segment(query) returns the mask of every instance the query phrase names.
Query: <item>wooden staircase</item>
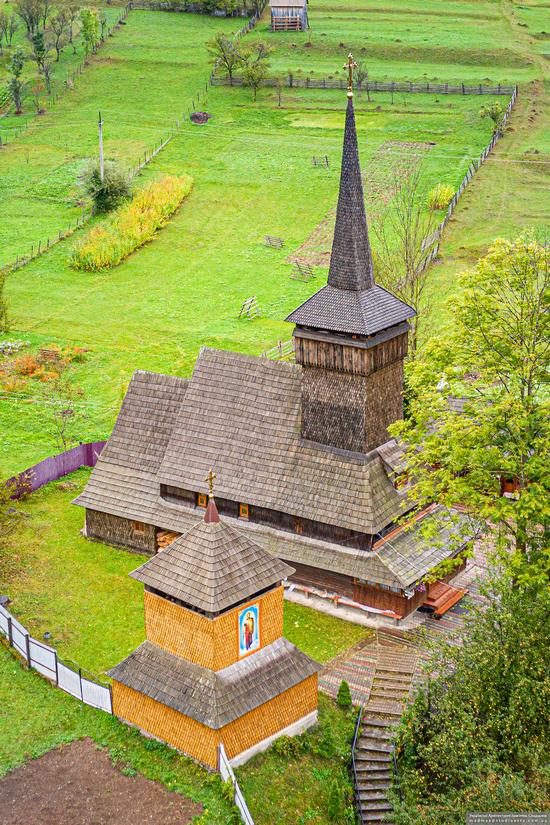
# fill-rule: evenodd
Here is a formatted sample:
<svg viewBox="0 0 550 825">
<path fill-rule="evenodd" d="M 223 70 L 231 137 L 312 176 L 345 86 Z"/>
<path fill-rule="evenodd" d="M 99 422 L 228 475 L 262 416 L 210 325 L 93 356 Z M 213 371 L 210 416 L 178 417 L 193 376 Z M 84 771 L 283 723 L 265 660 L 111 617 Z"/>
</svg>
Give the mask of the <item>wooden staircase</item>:
<svg viewBox="0 0 550 825">
<path fill-rule="evenodd" d="M 392 809 L 387 794 L 392 778 L 393 754 L 392 739 L 395 726 L 399 722 L 413 685 L 419 657 L 418 651 L 412 645 L 395 641 L 387 635 L 380 634 L 378 638 L 378 655 L 369 697 L 363 709 L 360 733 L 356 741 L 355 754 L 356 792 L 362 825 L 391 822 Z"/>
</svg>

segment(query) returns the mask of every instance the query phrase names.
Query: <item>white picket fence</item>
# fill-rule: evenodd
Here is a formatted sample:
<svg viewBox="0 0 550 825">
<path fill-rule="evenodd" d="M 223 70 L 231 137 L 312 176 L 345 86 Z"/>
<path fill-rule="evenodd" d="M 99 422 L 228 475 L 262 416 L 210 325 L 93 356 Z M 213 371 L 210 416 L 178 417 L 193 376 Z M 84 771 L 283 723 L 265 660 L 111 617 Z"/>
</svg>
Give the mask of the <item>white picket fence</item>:
<svg viewBox="0 0 550 825">
<path fill-rule="evenodd" d="M 222 779 L 224 782 L 230 779 L 232 783 L 234 792 L 234 802 L 238 809 L 244 825 L 254 825 L 254 821 L 250 813 L 243 795 L 232 768 L 227 757 L 223 744 L 220 744 L 218 750 L 218 769 Z"/>
<path fill-rule="evenodd" d="M 110 687 L 99 683 L 82 675 L 81 669 L 75 670 L 62 662 L 59 658 L 55 649 L 31 637 L 26 628 L 17 621 L 4 607 L 0 605 L 0 633 L 5 636 L 9 643 L 29 665 L 64 691 L 79 699 L 86 704 L 112 714 L 112 699 Z"/>
</svg>

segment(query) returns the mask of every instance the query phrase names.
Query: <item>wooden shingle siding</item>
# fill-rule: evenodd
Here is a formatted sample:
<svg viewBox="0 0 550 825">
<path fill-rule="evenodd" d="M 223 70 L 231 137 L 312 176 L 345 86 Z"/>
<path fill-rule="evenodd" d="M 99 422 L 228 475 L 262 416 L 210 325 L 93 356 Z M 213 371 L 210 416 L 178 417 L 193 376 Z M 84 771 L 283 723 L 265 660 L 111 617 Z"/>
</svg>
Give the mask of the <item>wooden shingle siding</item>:
<svg viewBox="0 0 550 825">
<path fill-rule="evenodd" d="M 86 535 L 91 538 L 96 538 L 108 543 L 143 552 L 154 553 L 156 549 L 156 531 L 152 525 L 91 510 L 86 510 Z M 135 529 L 137 524 L 141 524 L 143 529 Z"/>
<path fill-rule="evenodd" d="M 317 706 L 317 673 L 302 682 L 222 728 L 214 730 L 175 710 L 116 681 L 113 682 L 113 711 L 116 716 L 167 742 L 202 763 L 212 768 L 217 767 L 217 746 L 222 741 L 230 759 L 316 710 Z"/>
<path fill-rule="evenodd" d="M 144 592 L 144 599 L 146 636 L 149 640 L 168 652 L 215 671 L 221 670 L 239 660 L 238 643 L 238 614 L 242 609 L 242 605 L 216 618 L 210 619 L 149 592 Z M 283 587 L 278 588 L 258 598 L 256 602 L 260 603 L 261 629 L 261 646 L 270 644 L 283 635 Z"/>
</svg>

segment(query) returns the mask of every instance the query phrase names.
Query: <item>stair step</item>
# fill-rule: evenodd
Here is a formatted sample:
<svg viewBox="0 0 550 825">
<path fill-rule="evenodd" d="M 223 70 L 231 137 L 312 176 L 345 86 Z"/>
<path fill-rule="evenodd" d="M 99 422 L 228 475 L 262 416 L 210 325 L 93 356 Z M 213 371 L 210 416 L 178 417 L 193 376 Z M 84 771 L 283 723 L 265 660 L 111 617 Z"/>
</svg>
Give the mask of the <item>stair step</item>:
<svg viewBox="0 0 550 825">
<path fill-rule="evenodd" d="M 382 728 L 373 728 L 371 729 L 370 725 L 366 726 L 362 725 L 362 734 L 360 738 L 367 737 L 373 739 L 391 740 L 394 736 L 394 732 L 390 730 Z"/>
<path fill-rule="evenodd" d="M 391 781 L 392 775 L 389 770 L 381 769 L 375 769 L 377 770 L 369 769 L 359 770 L 356 765 L 356 770 L 358 782 L 380 782 Z"/>
<path fill-rule="evenodd" d="M 363 717 L 362 724 L 365 725 L 384 728 L 390 727 L 393 723 L 389 720 L 383 719 L 377 719 L 369 717 Z"/>
<path fill-rule="evenodd" d="M 393 702 L 384 703 L 380 700 L 375 701 L 377 702 L 369 703 L 369 712 L 378 712 L 386 715 L 400 718 L 403 713 L 403 708 L 399 703 Z"/>
<path fill-rule="evenodd" d="M 360 795 L 363 810 L 370 812 L 379 811 L 385 812 L 386 811 L 392 811 L 392 808 L 389 802 L 385 801 L 377 802 L 373 802 L 363 801 Z"/>
<path fill-rule="evenodd" d="M 361 754 L 356 754 L 356 764 L 361 765 L 365 765 L 368 763 L 383 763 L 387 766 L 389 766 L 390 760 L 390 754 L 379 755 L 375 755 L 369 752 L 364 752 Z"/>
<path fill-rule="evenodd" d="M 365 739 L 362 736 L 359 746 L 358 750 L 358 754 L 363 754 L 366 752 L 387 753 L 391 753 L 392 749 L 392 746 L 388 744 L 383 744 L 377 743 L 373 740 Z"/>
<path fill-rule="evenodd" d="M 367 788 L 359 788 L 359 794 L 362 802 L 387 802 L 387 794 L 379 790 Z M 388 789 L 382 789 L 383 791 Z"/>
<path fill-rule="evenodd" d="M 358 779 L 357 786 L 359 791 L 363 790 L 376 791 L 386 791 L 390 788 L 391 784 L 389 779 L 385 782 L 378 781 L 374 782 L 371 782 L 365 779 Z"/>
<path fill-rule="evenodd" d="M 380 686 L 372 686 L 369 698 L 369 700 L 375 698 L 385 698 L 397 701 L 404 701 L 408 695 L 408 689 L 405 690 L 401 688 L 396 689 L 394 688 L 388 688 L 384 685 Z"/>
<path fill-rule="evenodd" d="M 409 674 L 396 675 L 394 676 L 385 672 L 376 672 L 374 677 L 374 681 L 378 680 L 398 684 L 410 684 L 411 680 L 411 675 Z"/>
<path fill-rule="evenodd" d="M 362 817 L 362 823 L 379 823 L 383 824 L 392 822 L 392 820 L 381 814 L 372 814 L 365 812 Z"/>
</svg>

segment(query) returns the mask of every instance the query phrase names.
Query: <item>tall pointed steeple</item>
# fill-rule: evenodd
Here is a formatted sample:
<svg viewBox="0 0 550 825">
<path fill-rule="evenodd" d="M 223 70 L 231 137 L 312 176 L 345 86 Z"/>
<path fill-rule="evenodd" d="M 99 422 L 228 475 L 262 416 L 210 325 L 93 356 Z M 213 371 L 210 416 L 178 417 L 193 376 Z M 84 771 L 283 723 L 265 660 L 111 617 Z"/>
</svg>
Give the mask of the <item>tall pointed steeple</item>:
<svg viewBox="0 0 550 825">
<path fill-rule="evenodd" d="M 415 310 L 376 283 L 366 218 L 353 103 L 353 70 L 356 65 L 350 53 L 346 67 L 349 74 L 347 108 L 339 193 L 328 283 L 290 314 L 286 320 L 296 325 L 293 333 L 296 362 L 301 365 L 301 434 L 303 439 L 349 451 L 366 453 L 388 440 L 388 426 L 402 417 L 403 361 L 407 353 L 408 319 L 415 315 Z"/>
<path fill-rule="evenodd" d="M 339 193 L 335 227 L 328 280 L 329 285 L 339 289 L 361 291 L 375 287 L 372 257 L 368 234 L 364 202 L 353 101 L 353 96 L 348 97 Z"/>
<path fill-rule="evenodd" d="M 348 95 L 339 193 L 333 243 L 327 284 L 289 315 L 285 320 L 310 329 L 319 329 L 345 334 L 371 336 L 391 327 L 404 323 L 415 314 L 415 310 L 375 283 L 372 254 L 368 235 L 353 102 L 353 69 L 357 66 L 350 53 L 346 66 L 349 72 Z"/>
</svg>

